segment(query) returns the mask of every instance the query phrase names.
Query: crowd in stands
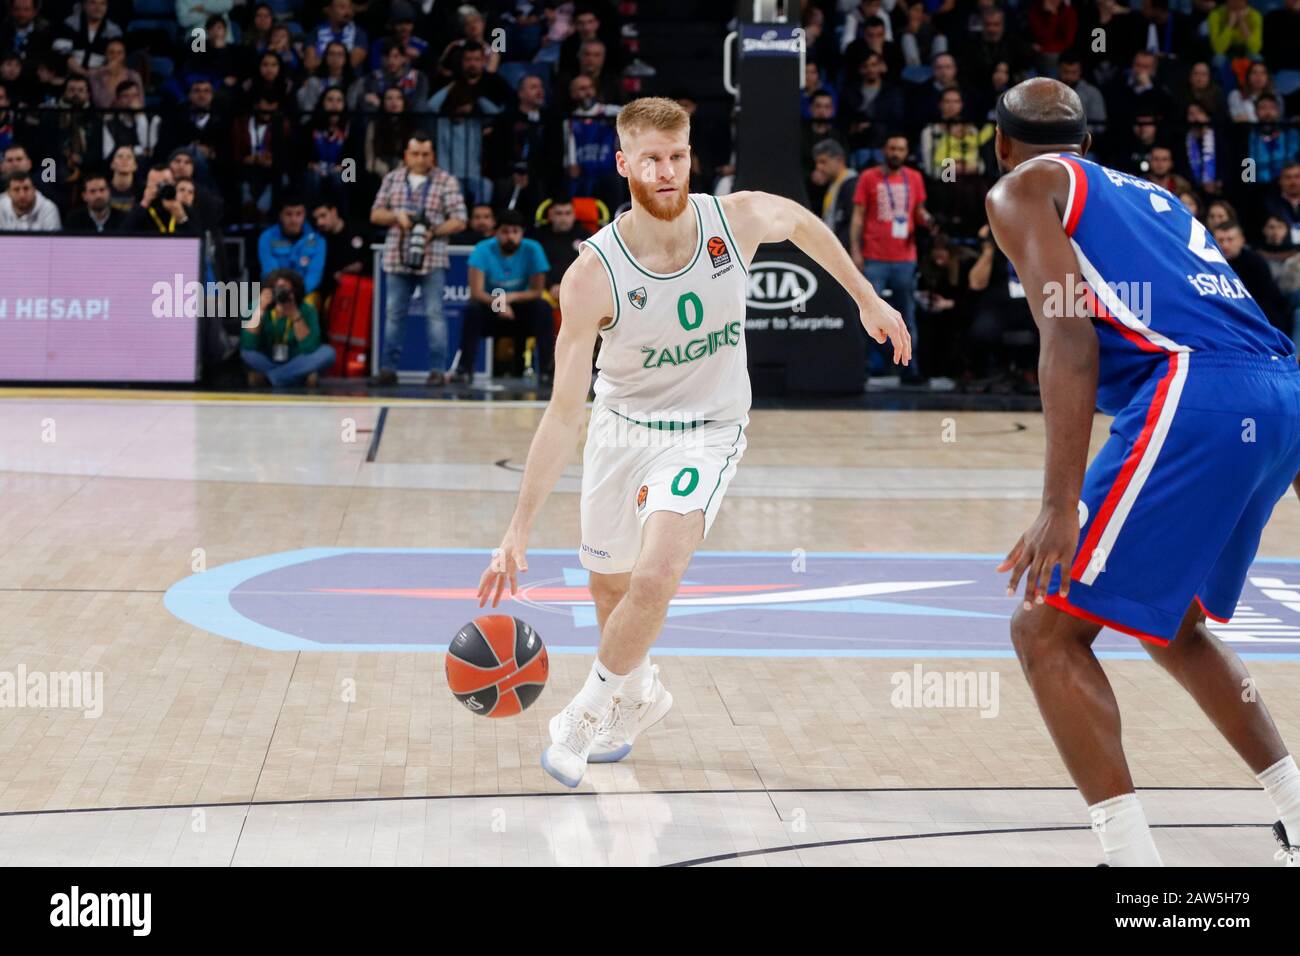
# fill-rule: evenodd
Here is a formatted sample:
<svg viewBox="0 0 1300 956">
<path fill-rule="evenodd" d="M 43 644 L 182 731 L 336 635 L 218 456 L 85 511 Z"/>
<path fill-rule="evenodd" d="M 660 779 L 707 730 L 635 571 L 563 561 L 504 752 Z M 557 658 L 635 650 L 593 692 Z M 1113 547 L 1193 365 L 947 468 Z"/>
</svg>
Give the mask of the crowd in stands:
<svg viewBox="0 0 1300 956">
<path fill-rule="evenodd" d="M 386 247 L 383 267 L 396 287 L 386 322 L 400 321 L 416 286 L 436 296 L 447 243 L 496 242 L 475 252 L 479 280 L 505 277 L 521 325 L 536 330 L 580 239 L 627 203 L 626 183 L 614 172 L 615 118 L 623 102 L 644 92 L 673 96 L 690 111 L 728 101 L 714 80 L 665 88 L 638 53 L 637 22 L 653 15 L 654 4 L 632 0 L 480 0 L 474 5 L 438 0 L 6 0 L 0 28 L 0 230 L 187 235 L 203 238 L 207 278 L 258 278 L 294 297 L 295 315 L 278 315 L 240 345 L 255 352 L 267 335 L 289 334 L 305 359 L 317 352 L 320 317 L 341 276 L 370 271 L 372 241 L 392 242 L 405 214 L 425 207 L 435 217 L 419 269 L 408 271 L 396 249 Z M 802 96 L 803 192 L 868 274 L 912 320 L 921 349 L 905 381 L 976 389 L 1033 388 L 1035 332 L 1013 271 L 987 234 L 982 199 L 996 176 L 993 113 L 1000 92 L 1029 75 L 1055 76 L 1078 91 L 1087 111 L 1095 159 L 1167 187 L 1203 219 L 1271 321 L 1293 335 L 1300 312 L 1300 0 L 1130 0 L 840 0 L 802 4 L 807 57 Z M 727 123 L 707 122 L 692 128 L 692 189 L 717 194 L 732 189 L 737 168 Z M 396 188 L 410 188 L 408 155 L 416 138 L 430 146 L 433 200 L 393 199 Z M 429 314 L 430 359 L 437 373 L 459 345 L 438 336 L 441 315 Z M 501 333 L 472 293 L 468 335 Z M 230 261 L 227 236 L 245 237 L 244 261 Z M 539 331 L 537 373 L 545 376 L 549 345 Z M 302 315 L 316 330 L 300 340 L 289 333 Z"/>
<path fill-rule="evenodd" d="M 1023 0 L 1018 4 L 948 0 L 843 0 L 807 8 L 803 20 L 810 47 L 804 91 L 804 160 L 812 202 L 878 285 L 883 283 L 919 335 L 919 358 L 902 380 L 994 390 L 1034 390 L 1037 338 L 1026 300 L 1010 264 L 989 237 L 982 200 L 999 172 L 994 153 L 995 109 L 1000 92 L 1030 75 L 1053 76 L 1075 89 L 1084 105 L 1093 142 L 1090 158 L 1160 185 L 1179 196 L 1205 223 L 1274 326 L 1295 337 L 1300 319 L 1300 124 L 1300 0 L 1255 7 L 1244 0 L 1140 0 L 1125 8 L 1113 0 Z"/>
</svg>

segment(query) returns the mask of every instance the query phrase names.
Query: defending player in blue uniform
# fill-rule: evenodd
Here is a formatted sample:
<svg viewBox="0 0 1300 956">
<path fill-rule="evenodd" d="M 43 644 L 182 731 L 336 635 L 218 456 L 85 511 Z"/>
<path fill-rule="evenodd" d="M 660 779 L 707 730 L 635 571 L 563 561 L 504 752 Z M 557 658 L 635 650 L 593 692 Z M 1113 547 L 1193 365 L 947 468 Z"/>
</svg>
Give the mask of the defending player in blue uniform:
<svg viewBox="0 0 1300 956">
<path fill-rule="evenodd" d="M 1083 107 L 1072 89 L 1043 77 L 1012 88 L 998 104 L 997 155 L 1005 174 L 986 200 L 993 235 L 1019 274 L 1041 334 L 1040 380 L 1047 434 L 1044 491 L 1040 514 L 998 569 L 1011 572 L 1009 595 L 1025 577 L 1024 601 L 1011 622 L 1012 641 L 1054 741 L 1092 813 L 1093 826 L 1111 865 L 1159 865 L 1160 860 L 1126 763 L 1115 696 L 1091 646 L 1103 624 L 1141 639 L 1148 652 L 1188 691 L 1250 767 L 1278 808 L 1279 857 L 1300 865 L 1300 773 L 1257 694 L 1242 692 L 1250 681 L 1241 660 L 1205 627 L 1205 616 L 1231 618 L 1272 508 L 1293 484 L 1300 495 L 1300 372 L 1292 343 L 1271 327 L 1206 231 L 1176 197 L 1156 185 L 1082 159 L 1090 147 Z M 1085 471 L 1094 409 L 1114 416 L 1110 438 Z"/>
</svg>

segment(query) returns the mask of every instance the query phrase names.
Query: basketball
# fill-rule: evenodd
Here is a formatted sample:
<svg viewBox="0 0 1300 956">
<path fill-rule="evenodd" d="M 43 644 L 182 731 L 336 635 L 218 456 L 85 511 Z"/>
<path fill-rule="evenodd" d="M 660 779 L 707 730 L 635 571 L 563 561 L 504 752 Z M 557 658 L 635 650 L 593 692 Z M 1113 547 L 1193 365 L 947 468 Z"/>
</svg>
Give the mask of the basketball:
<svg viewBox="0 0 1300 956">
<path fill-rule="evenodd" d="M 537 699 L 545 686 L 549 671 L 548 656 L 540 636 L 523 620 L 505 615 L 485 615 L 465 624 L 451 641 L 445 659 L 447 683 L 453 695 L 474 714 L 494 718 L 509 717 L 519 714 Z"/>
</svg>

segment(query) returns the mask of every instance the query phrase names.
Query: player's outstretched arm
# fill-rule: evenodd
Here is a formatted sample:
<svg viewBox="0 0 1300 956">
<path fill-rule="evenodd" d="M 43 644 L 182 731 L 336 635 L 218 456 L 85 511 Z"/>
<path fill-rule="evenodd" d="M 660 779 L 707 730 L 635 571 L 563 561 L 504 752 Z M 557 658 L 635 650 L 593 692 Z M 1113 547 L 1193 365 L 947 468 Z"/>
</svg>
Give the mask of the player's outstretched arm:
<svg viewBox="0 0 1300 956">
<path fill-rule="evenodd" d="M 542 505 L 573 456 L 586 416 L 585 405 L 591 382 L 591 362 L 596 337 L 605 318 L 613 315 L 613 303 L 609 283 L 595 252 L 584 246 L 577 260 L 567 270 L 560 285 L 560 299 L 563 321 L 556 341 L 553 391 L 528 452 L 517 505 L 504 538 L 481 577 L 478 595 L 481 608 L 489 599 L 496 608 L 508 581 L 511 595 L 517 592 L 517 572 L 527 571 L 526 550 L 530 530 Z"/>
<path fill-rule="evenodd" d="M 1075 278 L 1079 272 L 1077 259 L 1062 224 L 1061 213 L 1068 190 L 1067 172 L 1055 163 L 1028 163 L 998 181 L 985 200 L 989 222 L 997 243 L 1016 269 L 1040 333 L 1039 384 L 1044 412 L 1047 443 L 1042 504 L 1039 517 L 1008 554 L 998 571 L 1012 571 L 1008 593 L 1014 593 L 1022 574 L 1026 575 L 1025 606 L 1043 602 L 1054 565 L 1062 565 L 1060 594 L 1068 594 L 1071 564 L 1078 544 L 1079 523 L 1078 506 L 1086 466 L 1098 381 L 1098 341 L 1089 316 L 1074 314 Z"/>
<path fill-rule="evenodd" d="M 834 277 L 854 299 L 860 310 L 860 319 L 868 334 L 879 344 L 889 340 L 893 343 L 895 364 L 906 365 L 911 361 L 911 340 L 905 324 L 898 312 L 881 298 L 861 273 L 834 233 L 811 211 L 787 198 L 758 191 L 743 191 L 720 198 L 726 214 L 734 228 L 745 262 L 751 261 L 758 244 L 789 240 Z"/>
</svg>

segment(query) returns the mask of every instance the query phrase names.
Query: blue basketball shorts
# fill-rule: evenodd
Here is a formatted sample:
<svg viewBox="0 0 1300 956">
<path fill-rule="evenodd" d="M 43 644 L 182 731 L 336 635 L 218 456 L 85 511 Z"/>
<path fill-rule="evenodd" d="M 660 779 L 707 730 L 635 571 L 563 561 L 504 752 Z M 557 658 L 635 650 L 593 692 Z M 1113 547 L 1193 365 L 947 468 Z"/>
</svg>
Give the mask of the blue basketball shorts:
<svg viewBox="0 0 1300 956">
<path fill-rule="evenodd" d="M 1170 354 L 1167 364 L 1142 385 L 1131 403 L 1115 417 L 1108 440 L 1087 469 L 1080 502 L 1080 542 L 1071 568 L 1068 598 L 1059 596 L 1060 568 L 1052 576 L 1047 603 L 1067 613 L 1164 646 L 1173 639 L 1193 600 L 1213 620 L 1231 619 L 1269 517 L 1300 471 L 1300 375 L 1295 358 L 1197 352 Z"/>
</svg>

